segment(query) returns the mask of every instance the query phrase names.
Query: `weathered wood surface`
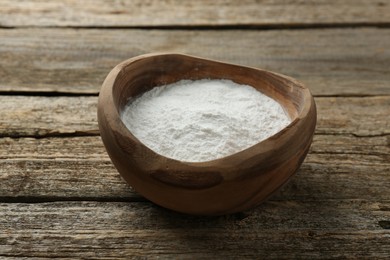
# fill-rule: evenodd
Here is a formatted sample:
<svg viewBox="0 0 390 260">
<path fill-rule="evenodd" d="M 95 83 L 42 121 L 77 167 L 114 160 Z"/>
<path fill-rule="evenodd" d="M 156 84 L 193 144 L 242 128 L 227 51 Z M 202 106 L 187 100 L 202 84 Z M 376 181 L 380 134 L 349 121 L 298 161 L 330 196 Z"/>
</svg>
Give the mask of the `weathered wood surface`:
<svg viewBox="0 0 390 260">
<path fill-rule="evenodd" d="M 110 70 L 121 61 L 134 56 L 150 52 L 180 52 L 276 71 L 296 78 L 307 84 L 315 96 L 359 96 L 390 95 L 390 47 L 390 29 L 359 28 L 353 29 L 301 30 L 271 30 L 267 31 L 217 30 L 124 30 L 26 29 L 0 30 L 0 92 L 24 91 L 33 92 L 98 93 L 104 79 Z"/>
<path fill-rule="evenodd" d="M 0 26 L 6 27 L 27 26 L 44 26 L 105 27 L 144 27 L 175 26 L 239 26 L 286 27 L 320 25 L 337 25 L 344 24 L 371 25 L 390 24 L 390 3 L 386 0 L 315 0 L 306 1 L 282 0 L 265 0 L 261 1 L 249 0 L 236 1 L 232 0 L 203 0 L 199 1 L 161 0 L 110 1 L 96 0 L 77 1 L 73 0 L 57 1 L 26 0 L 22 1 L 0 0 Z"/>
<path fill-rule="evenodd" d="M 56 199 L 77 198 L 122 199 L 137 200 L 141 198 L 132 192 L 119 176 L 106 155 L 99 136 L 88 136 L 76 137 L 80 134 L 97 134 L 96 113 L 96 97 L 44 97 L 0 96 L 0 109 L 7 112 L 1 119 L 0 129 L 3 136 L 66 136 L 59 138 L 0 138 L 2 150 L 0 154 L 2 174 L 0 185 L 1 196 L 7 198 L 14 197 L 46 199 L 51 200 Z M 321 198 L 359 198 L 372 199 L 389 197 L 390 182 L 383 182 L 388 176 L 390 169 L 390 141 L 388 116 L 390 107 L 390 97 L 367 97 L 363 98 L 316 98 L 319 111 L 317 132 L 310 153 L 298 176 L 275 198 L 302 198 L 306 199 Z M 356 189 L 368 191 L 356 194 Z M 74 133 L 75 137 L 65 137 Z M 363 183 L 370 185 L 361 187 Z"/>
<path fill-rule="evenodd" d="M 28 138 L 0 138 L 0 159 L 10 159 L 14 160 L 19 159 L 54 160 L 110 160 L 105 150 L 102 142 L 100 136 L 75 136 L 73 137 Z M 362 137 L 351 135 L 328 134 L 322 135 L 317 133 L 314 137 L 310 152 L 316 154 L 345 154 L 368 155 L 390 155 L 390 135 L 375 136 L 369 137 Z"/>
<path fill-rule="evenodd" d="M 0 0 L 0 27 L 15 27 L 15 29 L 0 29 L 0 174 L 0 258 L 14 259 L 38 257 L 115 259 L 144 258 L 214 259 L 303 258 L 357 258 L 390 259 L 390 83 L 390 30 L 386 28 L 370 28 L 356 27 L 361 25 L 387 27 L 390 23 L 390 4 L 387 0 L 305 1 L 276 0 L 246 1 L 109 1 L 20 1 Z M 192 217 L 171 212 L 146 201 L 123 181 L 108 158 L 99 136 L 96 117 L 97 92 L 108 71 L 119 62 L 132 56 L 155 51 L 164 52 L 175 51 L 272 70 L 295 77 L 308 85 L 316 97 L 318 112 L 318 123 L 311 150 L 297 175 L 268 201 L 257 208 L 243 213 L 213 218 Z M 345 29 L 314 29 L 320 27 L 341 27 Z M 282 30 L 258 30 L 266 28 L 286 28 Z M 237 30 L 216 30 L 219 26 Z"/>
<path fill-rule="evenodd" d="M 0 136 L 7 137 L 33 136 L 38 137 L 68 135 L 83 135 L 98 134 L 98 129 L 96 111 L 97 97 L 52 97 L 30 96 L 10 96 L 2 95 L 0 98 L 0 111 L 8 111 L 0 116 Z M 390 134 L 390 96 L 382 96 L 380 97 L 352 97 L 348 98 L 336 97 L 329 98 L 319 97 L 315 99 L 318 110 L 318 116 L 316 134 L 351 134 L 359 136 L 369 136 L 386 135 Z"/>
<path fill-rule="evenodd" d="M 355 258 L 367 257 L 384 258 L 389 257 L 390 243 L 389 232 L 380 225 L 389 217 L 389 201 L 379 203 L 360 200 L 352 200 L 336 201 L 317 201 L 301 203 L 294 201 L 279 201 L 267 202 L 260 207 L 247 213 L 220 217 L 206 218 L 185 216 L 144 203 L 63 202 L 31 204 L 0 204 L 1 217 L 7 222 L 0 231 L 0 257 L 55 257 L 70 258 L 81 257 L 114 259 L 134 257 L 153 257 L 191 259 L 223 259 L 275 258 L 297 257 L 316 258 L 342 257 Z"/>
<path fill-rule="evenodd" d="M 0 190 L 0 201 L 6 201 L 11 200 L 18 201 L 82 199 L 87 200 L 116 200 L 139 201 L 144 199 L 129 188 L 121 178 L 109 160 L 99 136 L 89 137 L 36 138 L 4 138 L 0 139 Z M 349 135 L 315 135 L 311 150 L 297 176 L 272 199 L 276 200 L 293 199 L 297 200 L 330 199 L 362 199 L 381 200 L 390 198 L 390 182 L 384 181 L 389 178 L 390 166 L 390 136 L 366 137 L 357 137 Z M 357 188 L 360 192 L 356 193 Z"/>
<path fill-rule="evenodd" d="M 48 97 L 26 96 L 0 96 L 0 111 L 7 111 L 7 113 L 3 113 L 0 119 L 0 135 L 5 136 L 33 136 L 37 137 L 42 136 L 74 134 L 77 135 L 98 134 L 97 115 L 97 97 Z"/>
</svg>

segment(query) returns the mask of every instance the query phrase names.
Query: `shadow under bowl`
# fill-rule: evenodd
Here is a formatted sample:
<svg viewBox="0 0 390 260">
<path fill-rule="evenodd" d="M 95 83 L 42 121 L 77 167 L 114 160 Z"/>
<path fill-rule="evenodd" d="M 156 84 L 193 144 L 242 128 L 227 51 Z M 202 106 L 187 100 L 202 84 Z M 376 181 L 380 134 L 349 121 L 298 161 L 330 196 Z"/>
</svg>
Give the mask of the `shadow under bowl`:
<svg viewBox="0 0 390 260">
<path fill-rule="evenodd" d="M 156 204 L 180 212 L 199 215 L 222 215 L 246 210 L 258 205 L 286 183 L 297 170 L 305 158 L 311 144 L 316 124 L 316 108 L 314 100 L 309 90 L 299 82 L 289 77 L 264 70 L 236 65 L 175 53 L 156 54 L 152 53 L 135 57 L 121 63 L 112 70 L 104 81 L 99 97 L 98 106 L 98 121 L 102 140 L 113 163 L 124 179 L 139 193 Z M 154 152 L 139 141 L 122 122 L 120 115 L 128 101 L 157 86 L 168 84 L 184 79 L 196 80 L 205 79 L 228 79 L 240 84 L 249 85 L 278 102 L 290 116 L 292 122 L 278 133 L 242 151 L 223 158 L 205 162 L 185 162 L 165 157 Z"/>
</svg>

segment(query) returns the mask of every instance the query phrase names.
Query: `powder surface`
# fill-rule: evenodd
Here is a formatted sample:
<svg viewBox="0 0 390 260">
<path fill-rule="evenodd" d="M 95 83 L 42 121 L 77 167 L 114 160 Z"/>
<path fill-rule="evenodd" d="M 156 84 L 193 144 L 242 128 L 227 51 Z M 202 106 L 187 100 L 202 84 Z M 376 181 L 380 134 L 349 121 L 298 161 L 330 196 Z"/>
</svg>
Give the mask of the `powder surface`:
<svg viewBox="0 0 390 260">
<path fill-rule="evenodd" d="M 229 80 L 211 80 L 204 79 L 194 81 L 184 80 L 171 84 L 154 88 L 137 98 L 130 100 L 121 115 L 122 120 L 135 137 L 152 150 L 167 157 L 183 161 L 192 162 L 208 161 L 224 157 L 246 149 L 278 132 L 288 125 L 291 121 L 279 103 L 249 86 L 237 84 Z"/>
</svg>

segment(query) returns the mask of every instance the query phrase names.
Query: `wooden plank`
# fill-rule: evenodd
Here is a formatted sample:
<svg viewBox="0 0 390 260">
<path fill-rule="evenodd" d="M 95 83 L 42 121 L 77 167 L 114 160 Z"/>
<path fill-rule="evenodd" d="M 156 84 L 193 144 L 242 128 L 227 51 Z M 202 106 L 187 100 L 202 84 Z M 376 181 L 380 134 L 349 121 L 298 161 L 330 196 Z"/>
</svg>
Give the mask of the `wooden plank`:
<svg viewBox="0 0 390 260">
<path fill-rule="evenodd" d="M 0 160 L 0 178 L 1 182 L 0 201 L 39 201 L 46 200 L 50 201 L 63 200 L 98 200 L 135 201 L 144 200 L 141 196 L 135 193 L 124 181 L 109 160 L 42 160 L 26 159 L 24 160 Z"/>
<path fill-rule="evenodd" d="M 0 159 L 13 159 L 56 160 L 92 160 L 109 161 L 109 158 L 105 150 L 102 142 L 100 136 L 77 136 L 73 137 L 29 138 L 0 138 Z M 377 156 L 390 155 L 390 135 L 369 137 L 358 137 L 351 135 L 327 135 L 315 134 L 312 142 L 310 153 L 315 154 L 346 154 L 369 155 Z"/>
<path fill-rule="evenodd" d="M 140 201 L 144 200 L 137 194 L 123 181 L 110 161 L 90 160 L 44 160 L 28 159 L 6 160 L 2 159 L 0 163 L 0 201 L 41 201 L 74 200 Z M 390 195 L 390 183 L 389 176 L 390 168 L 388 156 L 386 164 L 384 157 L 362 155 L 341 155 L 309 154 L 297 175 L 278 193 L 273 196 L 271 200 L 284 200 L 288 199 L 301 201 L 321 199 L 356 199 L 379 200 L 388 199 Z"/>
<path fill-rule="evenodd" d="M 390 155 L 390 135 L 377 136 L 369 137 L 359 137 L 347 135 L 325 135 L 315 134 L 313 140 L 310 152 L 313 153 L 346 154 L 379 155 Z"/>
<path fill-rule="evenodd" d="M 5 137 L 13 137 L 28 136 L 39 137 L 65 135 L 98 135 L 98 131 L 97 118 L 96 113 L 97 97 L 53 97 L 31 96 L 3 96 L 0 96 L 0 111 L 8 111 L 0 117 L 0 136 Z M 386 135 L 390 134 L 390 122 L 388 119 L 390 112 L 390 96 L 385 96 L 381 97 L 343 98 L 324 98 L 320 97 L 315 99 L 317 104 L 318 114 L 316 133 L 321 134 L 351 134 L 361 136 L 365 136 Z"/>
<path fill-rule="evenodd" d="M 26 91 L 31 92 L 98 93 L 102 82 L 110 70 L 121 61 L 134 56 L 150 52 L 181 52 L 244 65 L 263 68 L 295 77 L 308 85 L 315 96 L 359 96 L 390 95 L 390 74 L 388 69 L 390 65 L 390 29 L 366 28 L 357 29 L 293 30 L 271 30 L 267 31 L 249 30 L 124 30 L 26 29 L 0 30 L 0 92 Z"/>
<path fill-rule="evenodd" d="M 302 258 L 361 258 L 388 258 L 390 250 L 390 230 L 382 228 L 380 224 L 388 220 L 390 213 L 387 209 L 390 207 L 389 201 L 383 202 L 369 202 L 362 200 L 348 200 L 344 201 L 315 201 L 302 203 L 291 201 L 269 202 L 254 210 L 244 213 L 213 218 L 193 217 L 179 214 L 144 203 L 63 202 L 30 204 L 0 204 L 0 210 L 3 220 L 0 224 L 0 251 L 2 257 L 14 257 L 109 258 L 122 259 L 147 257 L 197 259 L 228 259 L 283 258 L 287 257 Z"/>
<path fill-rule="evenodd" d="M 83 135 L 88 134 L 98 134 L 97 115 L 97 97 L 54 97 L 20 96 L 0 96 L 0 111 L 8 111 L 0 119 L 0 135 L 13 136 L 20 136 L 24 135 L 37 137 L 42 136 L 68 134 L 79 134 Z"/>
<path fill-rule="evenodd" d="M 36 201 L 73 199 L 74 200 L 117 200 L 140 201 L 145 200 L 133 191 L 121 178 L 111 163 L 98 136 L 87 137 L 45 138 L 40 139 L 28 138 L 0 138 L 0 201 Z M 390 169 L 389 136 L 369 137 L 362 137 L 331 135 L 316 135 L 309 154 L 296 177 L 277 194 L 271 200 L 279 200 L 293 199 L 297 200 L 334 199 L 359 199 L 378 200 L 390 198 L 390 177 L 388 173 Z"/>
<path fill-rule="evenodd" d="M 381 135 L 386 135 L 390 134 L 390 122 L 389 118 L 390 112 L 390 97 L 374 97 L 370 98 L 317 98 L 316 101 L 318 113 L 317 128 L 317 133 L 333 134 L 350 133 L 360 136 Z"/>
<path fill-rule="evenodd" d="M 341 2 L 336 0 L 319 0 L 302 1 L 268 0 L 264 1 L 246 0 L 239 1 L 225 0 L 204 0 L 191 2 L 175 0 L 161 0 L 146 1 L 142 0 L 124 1 L 100 1 L 88 0 L 81 2 L 72 0 L 58 1 L 48 1 L 36 0 L 23 1 L 1 0 L 0 5 L 0 26 L 10 27 L 21 26 L 63 26 L 86 27 L 146 27 L 151 26 L 155 27 L 162 26 L 239 26 L 286 27 L 320 25 L 364 24 L 369 25 L 388 24 L 390 20 L 390 6 L 387 1 L 379 0 L 345 0 Z"/>
<path fill-rule="evenodd" d="M 110 160 L 106 152 L 101 139 L 100 136 L 83 136 L 79 137 L 65 137 L 37 138 L 0 138 L 0 159 L 14 159 L 57 160 L 93 160 L 108 161 Z M 373 146 L 377 144 L 375 147 L 379 147 L 381 140 L 371 142 Z M 384 147 L 380 147 L 379 150 L 386 152 Z M 370 138 L 374 140 L 378 138 Z"/>
</svg>

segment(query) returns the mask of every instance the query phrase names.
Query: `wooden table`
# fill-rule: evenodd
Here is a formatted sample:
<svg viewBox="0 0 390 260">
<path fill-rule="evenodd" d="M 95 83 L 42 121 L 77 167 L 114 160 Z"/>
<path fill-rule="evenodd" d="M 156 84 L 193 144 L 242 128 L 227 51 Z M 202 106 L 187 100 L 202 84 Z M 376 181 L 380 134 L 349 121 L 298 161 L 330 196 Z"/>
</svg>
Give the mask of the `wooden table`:
<svg viewBox="0 0 390 260">
<path fill-rule="evenodd" d="M 5 259 L 38 257 L 114 259 L 123 258 L 233 259 L 288 258 L 390 258 L 390 0 L 267 1 L 233 0 L 197 1 L 61 1 L 22 1 L 0 0 L 0 215 L 0 257 Z M 152 204 L 136 193 L 123 181 L 111 163 L 100 140 L 96 116 L 97 97 L 102 81 L 113 66 L 129 57 L 155 51 L 181 52 L 275 71 L 295 77 L 307 85 L 315 96 L 318 109 L 318 123 L 311 150 L 298 173 L 291 182 L 268 201 L 255 209 L 237 214 L 218 217 L 195 217 L 175 213 Z"/>
</svg>

